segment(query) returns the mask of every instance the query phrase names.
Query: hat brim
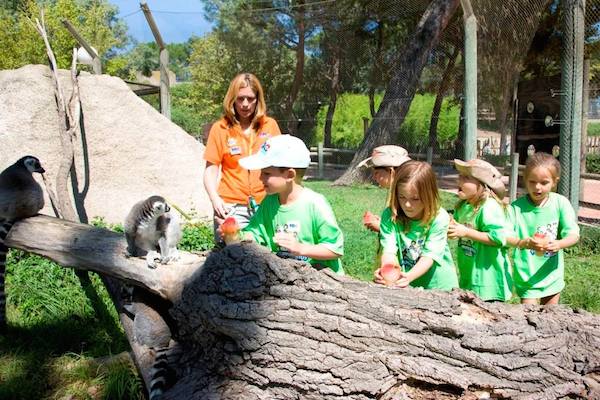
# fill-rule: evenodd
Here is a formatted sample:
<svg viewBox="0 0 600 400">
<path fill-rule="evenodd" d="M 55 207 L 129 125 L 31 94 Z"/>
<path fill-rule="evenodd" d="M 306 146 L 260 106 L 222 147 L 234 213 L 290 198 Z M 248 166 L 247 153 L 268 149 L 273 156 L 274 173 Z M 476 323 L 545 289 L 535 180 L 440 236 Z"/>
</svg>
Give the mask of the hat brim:
<svg viewBox="0 0 600 400">
<path fill-rule="evenodd" d="M 271 166 L 267 160 L 259 154 L 256 154 L 239 159 L 238 163 L 245 169 L 250 170 L 257 170 L 269 167 Z"/>
<path fill-rule="evenodd" d="M 466 175 L 471 175 L 471 166 L 466 163 L 466 162 L 459 159 L 454 159 L 454 165 L 456 170 L 460 173 Z"/>
<path fill-rule="evenodd" d="M 372 157 L 367 157 L 369 158 L 365 159 L 358 164 L 357 167 L 358 168 L 370 168 L 373 166 Z"/>
</svg>

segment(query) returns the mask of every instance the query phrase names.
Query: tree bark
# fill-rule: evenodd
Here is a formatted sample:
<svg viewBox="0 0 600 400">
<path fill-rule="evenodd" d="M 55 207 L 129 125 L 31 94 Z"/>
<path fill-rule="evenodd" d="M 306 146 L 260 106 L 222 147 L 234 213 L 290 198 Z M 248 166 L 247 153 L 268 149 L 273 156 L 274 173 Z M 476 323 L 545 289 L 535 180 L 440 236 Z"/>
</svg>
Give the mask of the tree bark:
<svg viewBox="0 0 600 400">
<path fill-rule="evenodd" d="M 483 302 L 468 292 L 457 290 L 449 293 L 432 290 L 393 289 L 336 275 L 328 270 L 320 271 L 302 262 L 281 259 L 257 244 L 245 242 L 211 253 L 205 261 L 195 258 L 195 273 L 182 276 L 167 271 L 179 270 L 180 264 L 161 266 L 155 272 L 147 269 L 141 260 L 126 259 L 122 253 L 125 244 L 122 235 L 59 220 L 62 225 L 44 233 L 46 226 L 54 223 L 52 218 L 38 216 L 17 223 L 7 239 L 8 245 L 63 260 L 84 259 L 82 264 L 105 270 L 142 287 L 150 287 L 146 273 L 165 280 L 154 284 L 163 287 L 154 293 L 170 294 L 173 304 L 169 311 L 176 343 L 171 343 L 165 353 L 173 379 L 161 399 L 441 399 L 508 398 L 523 399 L 600 398 L 599 316 L 561 306 L 526 306 Z M 150 321 L 140 321 L 138 332 L 153 342 L 154 335 L 166 335 Z M 44 239 L 35 239 L 32 228 L 43 233 Z M 183 290 L 174 290 L 171 279 L 176 280 Z M 25 236 L 37 244 L 22 243 Z"/>
<path fill-rule="evenodd" d="M 339 91 L 340 81 L 340 66 L 341 62 L 339 52 L 339 50 L 334 50 L 334 58 L 332 66 L 332 71 L 330 91 L 330 100 L 326 116 L 326 119 L 324 129 L 324 147 L 332 147 L 332 123 L 337 103 L 337 96 Z"/>
<path fill-rule="evenodd" d="M 360 145 L 347 171 L 334 183 L 339 184 L 349 184 L 366 178 L 366 171 L 355 168 L 359 162 L 369 156 L 373 148 L 380 145 L 395 143 L 398 131 L 407 113 L 415 93 L 420 76 L 431 50 L 437 43 L 442 32 L 459 5 L 459 0 L 433 0 L 423 15 L 413 35 L 404 49 L 399 52 L 399 57 L 396 63 L 396 71 L 391 79 L 381 104 L 373 121 L 364 139 Z"/>
<path fill-rule="evenodd" d="M 437 129 L 439 121 L 439 116 L 443 102 L 444 96 L 450 84 L 450 77 L 454 70 L 456 60 L 460 51 L 459 47 L 455 46 L 452 54 L 449 58 L 448 63 L 445 69 L 439 86 L 431 116 L 429 131 L 429 146 L 433 148 L 435 152 L 439 149 L 439 145 L 437 135 Z"/>
<path fill-rule="evenodd" d="M 372 67 L 370 83 L 368 94 L 369 100 L 369 104 L 370 114 L 371 118 L 375 117 L 376 113 L 375 104 L 375 94 L 376 88 L 379 82 L 381 82 L 383 73 L 383 55 L 384 33 L 384 22 L 379 19 L 377 29 L 377 42 L 376 47 L 375 62 Z"/>
<path fill-rule="evenodd" d="M 295 134 L 297 130 L 298 126 L 295 118 L 293 118 L 294 114 L 293 108 L 301 86 L 303 81 L 304 66 L 305 60 L 305 33 L 306 35 L 304 0 L 299 0 L 298 5 L 294 12 L 296 23 L 296 28 L 298 39 L 298 43 L 296 47 L 296 65 L 294 79 L 288 96 L 285 103 L 285 111 L 287 123 L 288 133 Z"/>
</svg>

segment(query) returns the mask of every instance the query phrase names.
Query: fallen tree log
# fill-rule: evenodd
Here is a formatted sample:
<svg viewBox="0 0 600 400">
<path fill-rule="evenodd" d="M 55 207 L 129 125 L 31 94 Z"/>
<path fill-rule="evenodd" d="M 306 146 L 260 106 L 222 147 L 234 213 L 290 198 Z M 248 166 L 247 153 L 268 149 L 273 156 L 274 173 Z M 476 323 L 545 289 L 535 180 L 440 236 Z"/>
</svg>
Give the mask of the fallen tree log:
<svg viewBox="0 0 600 400">
<path fill-rule="evenodd" d="M 169 312 L 176 327 L 172 332 L 177 342 L 166 354 L 174 380 L 161 399 L 440 399 L 491 397 L 525 399 L 600 398 L 600 316 L 560 306 L 542 307 L 484 303 L 468 292 L 457 290 L 450 293 L 412 289 L 395 290 L 317 270 L 301 262 L 281 259 L 252 243 L 241 243 L 212 254 L 181 282 L 181 290 L 162 290 L 158 281 L 154 283 L 155 293 L 178 293 Z M 95 261 L 94 268 L 112 269 L 138 260 L 125 259 L 114 245 L 103 250 L 104 256 Z M 61 252 L 70 252 L 64 240 L 48 238 L 45 254 L 52 253 L 51 248 L 62 247 Z M 99 253 L 100 249 L 81 237 L 74 244 L 78 255 L 87 245 Z M 112 274 L 135 283 L 131 272 Z M 108 240 L 107 233 L 96 232 L 94 241 Z M 23 248 L 9 235 L 8 245 Z M 74 226 L 66 225 L 62 227 L 74 236 Z M 35 225 L 46 223 L 35 216 Z M 149 287 L 147 280 L 139 286 Z M 30 223 L 27 219 L 15 225 Z"/>
<path fill-rule="evenodd" d="M 80 223 L 72 222 L 43 215 L 38 215 L 18 222 L 12 227 L 6 240 L 6 245 L 44 256 L 61 265 L 83 270 L 90 270 L 143 288 L 171 302 L 176 302 L 180 296 L 183 284 L 204 261 L 203 257 L 193 254 L 182 252 L 182 257 L 178 262 L 162 265 L 155 269 L 149 269 L 143 259 L 128 257 L 126 249 L 127 245 L 122 234 Z"/>
</svg>

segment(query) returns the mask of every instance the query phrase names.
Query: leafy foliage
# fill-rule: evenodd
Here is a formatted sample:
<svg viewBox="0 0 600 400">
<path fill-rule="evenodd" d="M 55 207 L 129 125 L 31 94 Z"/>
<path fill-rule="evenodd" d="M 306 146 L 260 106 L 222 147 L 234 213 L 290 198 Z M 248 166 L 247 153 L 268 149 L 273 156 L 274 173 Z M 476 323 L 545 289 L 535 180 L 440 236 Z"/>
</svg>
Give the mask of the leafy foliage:
<svg viewBox="0 0 600 400">
<path fill-rule="evenodd" d="M 600 154 L 588 154 L 586 157 L 586 172 L 591 173 L 595 173 L 600 174 Z"/>
<path fill-rule="evenodd" d="M 363 117 L 369 117 L 369 105 L 367 96 L 358 94 L 342 94 L 333 118 L 332 140 L 334 147 L 349 148 L 357 148 L 363 138 Z M 412 151 L 423 151 L 427 148 L 430 118 L 435 100 L 435 96 L 431 94 L 417 94 L 414 98 L 406 118 L 400 129 L 397 138 L 397 143 Z M 438 140 L 442 148 L 450 147 L 457 135 L 459 122 L 459 107 L 447 98 L 443 104 L 438 123 Z M 325 116 L 327 111 L 327 105 L 319 110 L 317 117 L 317 122 L 314 142 L 322 141 Z M 380 103 L 383 96 L 379 93 L 376 97 L 376 106 Z"/>
<path fill-rule="evenodd" d="M 124 22 L 116 18 L 117 8 L 106 0 L 87 1 L 59 0 L 40 2 L 33 0 L 23 0 L 18 8 L 0 8 L 0 42 L 0 69 L 8 69 L 17 68 L 27 64 L 47 64 L 46 50 L 42 39 L 36 30 L 32 21 L 40 17 L 40 11 L 43 6 L 46 28 L 59 68 L 69 68 L 72 60 L 72 48 L 78 46 L 77 42 L 64 27 L 61 21 L 65 19 L 69 20 L 80 33 L 98 52 L 102 58 L 112 55 L 112 50 L 124 47 L 128 41 Z"/>
</svg>

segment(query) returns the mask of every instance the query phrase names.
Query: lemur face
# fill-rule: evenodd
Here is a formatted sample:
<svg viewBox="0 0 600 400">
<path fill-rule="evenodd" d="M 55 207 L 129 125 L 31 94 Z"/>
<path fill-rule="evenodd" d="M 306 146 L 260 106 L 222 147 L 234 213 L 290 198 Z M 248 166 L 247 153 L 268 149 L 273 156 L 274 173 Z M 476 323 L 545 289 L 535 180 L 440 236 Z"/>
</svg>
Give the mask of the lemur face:
<svg viewBox="0 0 600 400">
<path fill-rule="evenodd" d="M 28 171 L 32 173 L 36 172 L 39 173 L 44 173 L 45 171 L 40 162 L 36 157 L 31 156 L 27 156 L 23 161 L 24 164 Z"/>
<path fill-rule="evenodd" d="M 170 211 L 170 208 L 167 203 L 163 202 L 155 202 L 153 205 L 153 209 L 155 213 L 162 214 Z"/>
</svg>

